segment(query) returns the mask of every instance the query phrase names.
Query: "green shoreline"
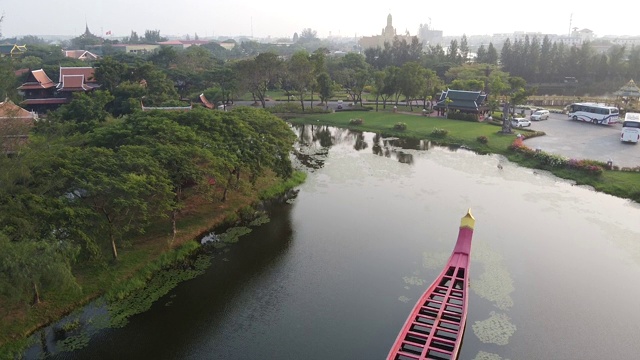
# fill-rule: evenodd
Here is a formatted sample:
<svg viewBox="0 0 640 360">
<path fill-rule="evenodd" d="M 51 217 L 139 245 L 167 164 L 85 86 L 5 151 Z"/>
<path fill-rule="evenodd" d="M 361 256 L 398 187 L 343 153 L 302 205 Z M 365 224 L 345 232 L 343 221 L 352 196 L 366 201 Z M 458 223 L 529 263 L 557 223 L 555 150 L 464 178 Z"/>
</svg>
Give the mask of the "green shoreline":
<svg viewBox="0 0 640 360">
<path fill-rule="evenodd" d="M 138 291 L 143 291 L 153 277 L 177 264 L 182 264 L 198 252 L 202 248 L 194 240 L 213 229 L 226 224 L 234 224 L 244 219 L 244 215 L 261 202 L 279 198 L 290 190 L 303 183 L 306 178 L 306 173 L 296 171 L 291 178 L 283 181 L 270 176 L 259 179 L 250 194 L 240 195 L 231 195 L 225 203 L 196 202 L 179 223 L 178 235 L 172 243 L 169 242 L 170 225 L 164 223 L 158 224 L 145 236 L 131 240 L 132 245 L 122 252 L 118 262 L 114 264 L 81 264 L 76 270 L 82 291 L 74 293 L 65 291 L 51 292 L 43 294 L 46 300 L 35 308 L 25 305 L 7 311 L 11 318 L 4 318 L 0 326 L 0 358 L 20 358 L 21 353 L 29 344 L 29 337 L 40 329 L 53 323 L 101 296 L 117 299 L 124 299 Z"/>
<path fill-rule="evenodd" d="M 517 135 L 515 131 L 511 134 L 501 134 L 499 125 L 482 122 L 473 122 L 434 117 L 420 116 L 420 113 L 394 113 L 386 110 L 377 112 L 373 111 L 348 111 L 325 114 L 308 114 L 289 117 L 287 121 L 295 125 L 331 126 L 359 131 L 367 131 L 389 136 L 428 140 L 437 144 L 459 146 L 484 154 L 499 154 L 504 156 L 510 161 L 525 167 L 545 170 L 561 178 L 574 181 L 578 185 L 588 185 L 601 192 L 640 203 L 640 167 L 623 171 L 606 169 L 606 164 L 584 158 L 585 165 L 596 165 L 603 170 L 596 174 L 565 166 L 560 166 L 558 162 L 565 164 L 560 156 L 544 153 L 535 154 L 533 150 L 527 148 L 526 143 L 517 151 L 512 148 Z M 527 137 L 536 136 L 543 136 L 545 134 L 524 129 L 517 130 Z M 447 135 L 442 137 L 432 133 L 436 129 L 447 130 Z M 394 124 L 403 123 L 407 126 L 405 130 L 394 129 Z M 362 119 L 362 124 L 358 125 L 351 123 L 351 119 Z M 487 143 L 480 143 L 478 137 L 486 137 Z"/>
</svg>

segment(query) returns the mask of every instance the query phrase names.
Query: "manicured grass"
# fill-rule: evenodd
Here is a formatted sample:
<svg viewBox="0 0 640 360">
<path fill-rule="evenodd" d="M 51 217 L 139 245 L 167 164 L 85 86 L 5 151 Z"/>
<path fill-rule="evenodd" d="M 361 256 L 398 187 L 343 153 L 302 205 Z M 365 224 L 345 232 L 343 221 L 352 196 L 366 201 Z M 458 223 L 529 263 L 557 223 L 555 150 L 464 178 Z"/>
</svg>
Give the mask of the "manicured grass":
<svg viewBox="0 0 640 360">
<path fill-rule="evenodd" d="M 312 115 L 288 120 L 293 124 L 304 123 L 322 124 L 365 131 L 380 132 L 384 135 L 424 139 L 430 139 L 441 143 L 464 145 L 476 151 L 506 154 L 507 148 L 515 139 L 516 133 L 504 135 L 499 133 L 500 127 L 493 124 L 455 120 L 443 118 L 404 114 L 385 111 L 346 111 L 327 114 Z M 448 135 L 441 139 L 430 135 L 435 128 L 448 130 Z M 402 131 L 394 130 L 393 127 L 399 121 L 407 124 L 406 130 Z M 349 120 L 359 117 L 365 121 L 362 125 L 350 125 Z M 487 144 L 482 144 L 477 141 L 478 136 L 486 136 L 488 140 Z"/>
<path fill-rule="evenodd" d="M 288 120 L 294 124 L 303 124 L 326 125 L 380 133 L 386 136 L 393 136 L 432 140 L 437 143 L 463 145 L 468 148 L 483 153 L 491 153 L 502 154 L 512 161 L 526 167 L 548 170 L 558 177 L 573 180 L 578 184 L 590 185 L 599 191 L 616 196 L 640 202 L 640 172 L 629 172 L 605 170 L 598 176 L 591 175 L 581 171 L 564 168 L 552 168 L 531 157 L 527 157 L 509 150 L 509 145 L 513 144 L 517 131 L 527 135 L 531 131 L 527 129 L 514 130 L 513 134 L 499 134 L 500 127 L 487 123 L 480 123 L 390 112 L 391 111 L 349 111 L 326 114 L 309 115 Z M 431 134 L 435 128 L 448 130 L 448 135 L 443 138 L 437 138 Z M 399 122 L 407 123 L 406 131 L 393 130 L 393 126 Z M 363 125 L 351 125 L 349 121 L 356 118 L 363 119 Z M 482 144 L 476 139 L 480 136 L 486 136 L 488 140 L 487 144 Z"/>
</svg>

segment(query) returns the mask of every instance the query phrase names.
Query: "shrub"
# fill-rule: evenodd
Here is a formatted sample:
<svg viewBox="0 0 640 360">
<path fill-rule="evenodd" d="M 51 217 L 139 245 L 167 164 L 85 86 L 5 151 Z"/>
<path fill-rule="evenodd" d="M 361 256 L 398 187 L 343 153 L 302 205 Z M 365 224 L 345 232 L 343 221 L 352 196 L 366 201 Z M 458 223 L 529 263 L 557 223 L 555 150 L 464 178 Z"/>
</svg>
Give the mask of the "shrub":
<svg viewBox="0 0 640 360">
<path fill-rule="evenodd" d="M 448 130 L 444 129 L 434 128 L 434 129 L 431 133 L 431 135 L 437 138 L 443 138 L 447 136 L 448 134 Z"/>
<path fill-rule="evenodd" d="M 459 120 L 473 122 L 478 122 L 478 120 L 475 114 L 462 113 L 456 112 L 450 112 L 447 117 L 449 119 Z"/>
<path fill-rule="evenodd" d="M 364 120 L 360 118 L 355 118 L 357 119 L 350 119 L 349 124 L 352 125 L 362 125 L 364 122 Z"/>
<path fill-rule="evenodd" d="M 479 143 L 483 144 L 487 144 L 488 142 L 488 138 L 486 136 L 482 135 L 483 136 L 478 136 L 476 139 Z"/>
<path fill-rule="evenodd" d="M 395 124 L 393 128 L 396 130 L 398 130 L 402 131 L 406 130 L 407 126 L 407 124 L 402 122 L 399 122 Z"/>
<path fill-rule="evenodd" d="M 305 107 L 304 111 L 299 103 L 295 102 L 286 102 L 284 103 L 279 103 L 271 107 L 268 107 L 264 110 L 274 113 L 328 113 L 331 111 L 326 110 L 324 106 L 317 106 L 312 108 L 310 107 Z"/>
</svg>

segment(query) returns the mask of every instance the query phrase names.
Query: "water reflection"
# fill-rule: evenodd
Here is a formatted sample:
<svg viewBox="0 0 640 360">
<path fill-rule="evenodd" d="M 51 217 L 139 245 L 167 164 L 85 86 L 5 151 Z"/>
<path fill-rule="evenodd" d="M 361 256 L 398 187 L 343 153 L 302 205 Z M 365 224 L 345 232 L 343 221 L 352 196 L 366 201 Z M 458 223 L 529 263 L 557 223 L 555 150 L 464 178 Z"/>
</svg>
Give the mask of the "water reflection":
<svg viewBox="0 0 640 360">
<path fill-rule="evenodd" d="M 315 170 L 322 167 L 330 148 L 338 144 L 353 143 L 353 150 L 361 151 L 371 147 L 373 154 L 390 158 L 394 157 L 398 162 L 411 165 L 414 161 L 413 154 L 405 150 L 428 150 L 431 144 L 428 140 L 412 139 L 404 139 L 393 137 L 384 138 L 379 134 L 366 133 L 359 131 L 329 127 L 325 125 L 318 126 L 314 125 L 292 125 L 293 130 L 298 134 L 298 142 L 295 146 L 293 153 L 295 158 L 301 166 Z"/>
<path fill-rule="evenodd" d="M 203 276 L 181 284 L 146 313 L 135 316 L 127 327 L 102 333 L 85 350 L 57 356 L 62 359 L 137 358 L 170 359 L 379 359 L 385 356 L 414 303 L 440 271 L 452 248 L 461 214 L 471 206 L 477 219 L 471 261 L 468 321 L 460 359 L 633 359 L 640 353 L 640 313 L 637 309 L 640 271 L 640 206 L 620 199 L 586 190 L 544 173 L 534 174 L 497 156 L 480 156 L 468 151 L 429 146 L 423 142 L 403 142 L 373 134 L 313 126 L 294 128 L 300 140 L 295 158 L 307 156 L 317 159 L 295 202 L 239 242 L 230 245 Z M 368 143 L 373 152 L 354 149 L 359 140 Z M 411 154 L 411 166 L 400 162 L 399 153 Z M 417 151 L 416 146 L 428 147 L 429 151 Z M 624 296 L 603 296 L 618 293 Z"/>
</svg>

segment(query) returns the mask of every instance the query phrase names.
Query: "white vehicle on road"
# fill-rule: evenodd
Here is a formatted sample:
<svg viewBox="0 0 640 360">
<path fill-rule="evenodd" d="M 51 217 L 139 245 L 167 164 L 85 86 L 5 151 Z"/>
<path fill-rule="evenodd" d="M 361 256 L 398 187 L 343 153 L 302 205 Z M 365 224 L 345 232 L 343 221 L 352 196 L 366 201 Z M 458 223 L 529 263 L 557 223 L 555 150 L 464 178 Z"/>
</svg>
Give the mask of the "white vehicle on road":
<svg viewBox="0 0 640 360">
<path fill-rule="evenodd" d="M 575 103 L 568 106 L 568 117 L 574 120 L 578 120 L 586 122 L 590 122 L 596 124 L 614 124 L 618 122 L 619 112 L 618 108 L 595 103 Z"/>
<path fill-rule="evenodd" d="M 515 118 L 511 119 L 511 126 L 514 127 L 530 127 L 531 125 L 531 121 L 524 118 Z"/>
<path fill-rule="evenodd" d="M 550 112 L 547 110 L 541 109 L 534 112 L 533 113 L 530 117 L 530 120 L 534 121 L 547 120 L 549 117 Z"/>
<path fill-rule="evenodd" d="M 626 113 L 624 121 L 622 126 L 621 137 L 621 141 L 624 142 L 637 143 L 640 139 L 640 113 Z"/>
</svg>

